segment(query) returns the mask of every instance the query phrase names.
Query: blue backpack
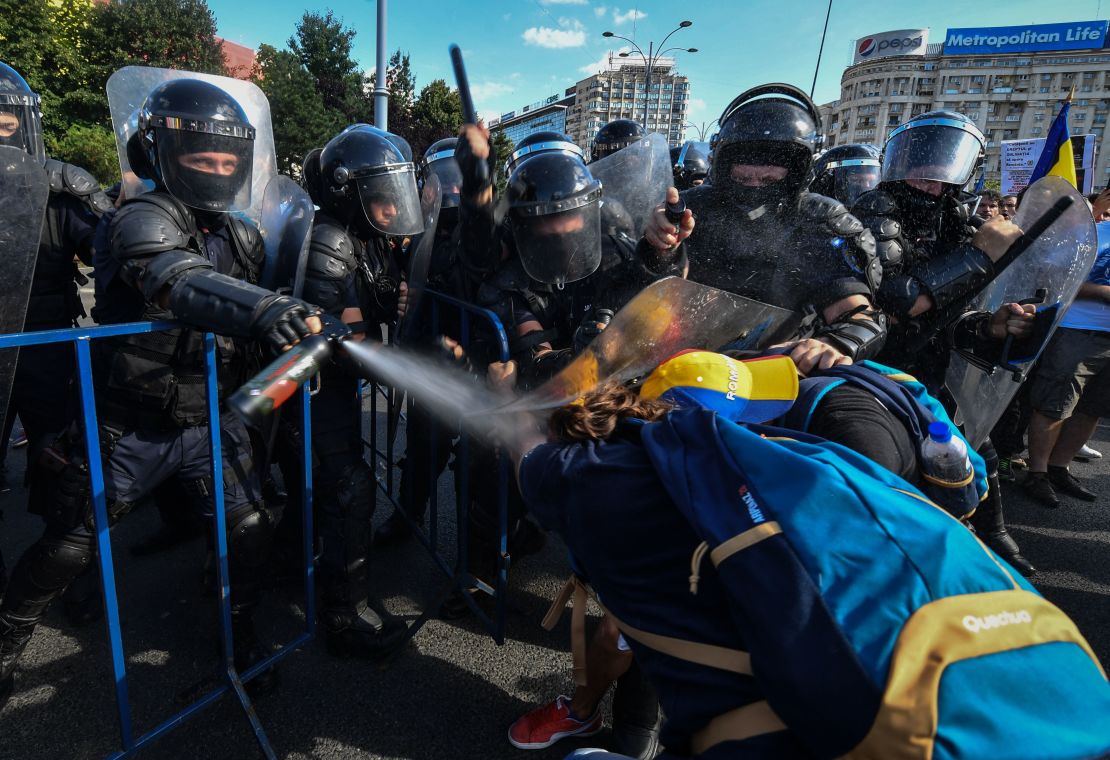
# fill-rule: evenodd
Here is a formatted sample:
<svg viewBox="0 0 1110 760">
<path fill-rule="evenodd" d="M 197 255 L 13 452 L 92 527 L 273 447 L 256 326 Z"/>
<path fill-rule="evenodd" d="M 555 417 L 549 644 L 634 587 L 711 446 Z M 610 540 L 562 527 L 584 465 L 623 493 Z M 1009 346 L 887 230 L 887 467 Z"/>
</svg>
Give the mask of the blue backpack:
<svg viewBox="0 0 1110 760">
<path fill-rule="evenodd" d="M 730 611 L 743 633 L 753 672 L 766 696 L 773 724 L 780 721 L 817 756 L 883 760 L 1075 760 L 1098 757 L 1110 750 L 1110 685 L 1092 650 L 1073 623 L 979 541 L 962 523 L 900 478 L 845 447 L 792 431 L 736 425 L 702 409 L 680 410 L 642 428 L 642 441 L 670 496 L 705 543 L 695 557 L 708 554 L 729 597 Z"/>
<path fill-rule="evenodd" d="M 929 422 L 940 421 L 946 422 L 966 446 L 973 470 L 971 482 L 949 483 L 922 475 L 922 488 L 928 496 L 958 518 L 967 519 L 987 495 L 988 485 L 986 464 L 981 456 L 973 450 L 937 399 L 928 393 L 924 385 L 909 374 L 871 361 L 864 361 L 851 365 L 839 365 L 801 380 L 797 400 L 779 424 L 792 430 L 808 432 L 814 412 L 829 391 L 846 383 L 867 390 L 900 420 L 916 443 L 919 466 L 921 462 L 921 444 L 927 439 Z"/>
</svg>

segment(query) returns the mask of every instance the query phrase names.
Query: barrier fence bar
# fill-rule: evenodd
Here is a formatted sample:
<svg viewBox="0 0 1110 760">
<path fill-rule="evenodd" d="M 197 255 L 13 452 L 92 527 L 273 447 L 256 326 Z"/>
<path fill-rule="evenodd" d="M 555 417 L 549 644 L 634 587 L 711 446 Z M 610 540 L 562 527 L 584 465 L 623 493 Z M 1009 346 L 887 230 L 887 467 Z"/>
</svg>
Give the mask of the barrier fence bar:
<svg viewBox="0 0 1110 760">
<path fill-rule="evenodd" d="M 438 475 L 416 473 L 415 477 L 425 476 L 433 480 L 429 492 L 427 530 L 404 509 L 400 495 L 394 491 L 393 467 L 397 461 L 393 426 L 388 418 L 395 406 L 391 401 L 398 389 L 385 389 L 371 380 L 364 387 L 370 391 L 370 434 L 362 440 L 370 454 L 377 487 L 393 508 L 404 520 L 442 574 L 450 581 L 446 591 L 435 597 L 420 616 L 409 625 L 408 637 L 414 636 L 452 594 L 458 592 L 482 625 L 498 644 L 503 644 L 507 606 L 507 573 L 510 560 L 507 541 L 507 511 L 510 468 L 503 457 L 497 457 L 498 465 L 496 494 L 498 521 L 496 572 L 491 584 L 474 577 L 469 567 L 470 452 L 470 436 L 463 432 L 455 449 L 456 555 L 453 564 L 440 553 Z M 490 359 L 505 362 L 510 359 L 508 338 L 504 326 L 492 311 L 433 290 L 425 290 L 423 301 L 429 312 L 428 324 L 431 336 L 440 336 L 442 309 L 454 309 L 459 319 L 457 341 L 468 354 L 473 347 L 472 319 L 478 319 L 483 336 L 491 339 Z M 387 400 L 387 426 L 384 449 L 380 445 L 378 433 L 378 394 Z M 469 592 L 472 588 L 494 598 L 495 608 L 492 616 L 480 608 Z M 436 467 L 437 424 L 431 424 L 428 445 L 431 455 L 428 460 Z M 418 510 L 422 513 L 425 505 L 417 505 Z M 413 467 L 410 457 L 407 466 Z"/>
<path fill-rule="evenodd" d="M 290 642 L 243 673 L 236 672 L 233 657 L 221 439 L 215 337 L 210 333 L 205 335 L 206 376 L 210 450 L 213 471 L 214 525 L 219 577 L 223 683 L 137 738 L 133 732 L 113 557 L 92 370 L 91 341 L 95 339 L 161 331 L 178 326 L 171 322 L 141 322 L 112 325 L 0 335 L 0 349 L 68 342 L 75 343 L 82 416 L 95 525 L 105 622 L 109 639 L 122 749 L 108 756 L 113 759 L 128 757 L 189 719 L 230 691 L 234 691 L 265 757 L 276 758 L 243 685 L 311 640 L 314 636 L 316 603 L 313 576 L 311 444 L 310 404 L 307 383 L 303 391 L 303 500 L 305 604 L 305 630 Z"/>
</svg>

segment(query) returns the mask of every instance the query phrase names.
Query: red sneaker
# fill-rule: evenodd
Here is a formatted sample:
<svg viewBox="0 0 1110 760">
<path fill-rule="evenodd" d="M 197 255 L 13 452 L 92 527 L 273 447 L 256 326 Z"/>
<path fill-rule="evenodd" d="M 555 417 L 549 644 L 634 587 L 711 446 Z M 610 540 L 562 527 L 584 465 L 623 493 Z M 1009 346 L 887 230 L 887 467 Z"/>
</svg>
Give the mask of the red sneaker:
<svg viewBox="0 0 1110 760">
<path fill-rule="evenodd" d="M 555 701 L 530 711 L 515 722 L 509 729 L 508 736 L 512 745 L 520 749 L 533 750 L 546 748 L 564 738 L 572 736 L 591 736 L 603 730 L 600 710 L 595 710 L 594 714 L 585 720 L 579 720 L 571 715 L 569 698 L 560 695 Z"/>
</svg>

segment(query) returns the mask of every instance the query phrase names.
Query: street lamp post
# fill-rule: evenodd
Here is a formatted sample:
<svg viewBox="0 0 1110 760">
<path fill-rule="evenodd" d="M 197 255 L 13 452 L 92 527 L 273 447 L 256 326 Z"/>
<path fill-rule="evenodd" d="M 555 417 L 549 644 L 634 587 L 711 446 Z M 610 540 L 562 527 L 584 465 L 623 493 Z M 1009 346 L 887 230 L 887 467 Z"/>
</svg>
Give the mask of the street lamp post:
<svg viewBox="0 0 1110 760">
<path fill-rule="evenodd" d="M 700 126 L 692 122 L 685 122 L 684 126 L 690 127 L 697 131 L 699 136 L 699 140 L 705 142 L 707 134 L 718 121 L 716 118 L 712 121 L 707 123 L 703 121 Z"/>
<path fill-rule="evenodd" d="M 635 50 L 644 61 L 646 72 L 646 84 L 644 114 L 644 127 L 647 128 L 651 89 L 652 70 L 662 56 L 668 52 L 679 51 L 694 53 L 698 52 L 697 48 L 684 48 L 675 47 L 663 49 L 670 36 L 681 29 L 686 28 L 692 25 L 692 21 L 684 20 L 661 41 L 657 52 L 653 41 L 649 43 L 649 50 L 646 56 L 638 45 L 632 40 L 609 31 L 603 33 L 603 37 L 623 40 L 632 45 Z M 630 57 L 629 52 L 621 52 L 618 57 Z"/>
</svg>

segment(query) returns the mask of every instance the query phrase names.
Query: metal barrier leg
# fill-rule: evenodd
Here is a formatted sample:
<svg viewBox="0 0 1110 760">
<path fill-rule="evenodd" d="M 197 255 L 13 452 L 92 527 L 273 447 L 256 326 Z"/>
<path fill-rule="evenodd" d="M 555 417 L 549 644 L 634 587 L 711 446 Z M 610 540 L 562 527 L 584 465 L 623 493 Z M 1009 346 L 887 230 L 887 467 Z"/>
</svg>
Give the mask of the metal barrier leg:
<svg viewBox="0 0 1110 760">
<path fill-rule="evenodd" d="M 121 740 L 125 752 L 129 752 L 134 748 L 126 674 L 126 664 L 123 648 L 110 535 L 110 525 L 107 512 L 105 487 L 92 370 L 89 338 L 85 337 L 75 342 L 90 482 L 93 505 L 105 618 L 110 644 Z"/>
<path fill-rule="evenodd" d="M 217 379 L 216 375 L 218 364 L 215 348 L 215 338 L 213 334 L 205 333 L 206 363 L 206 379 L 210 442 L 210 452 L 213 474 L 214 527 L 216 540 L 222 650 L 227 679 L 236 694 L 265 757 L 276 760 L 276 756 L 247 694 L 234 662 L 230 600 L 229 572 L 222 454 L 221 427 Z"/>
</svg>

